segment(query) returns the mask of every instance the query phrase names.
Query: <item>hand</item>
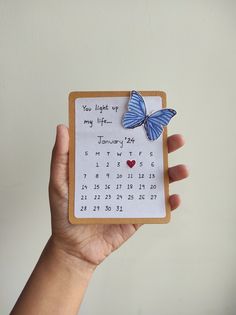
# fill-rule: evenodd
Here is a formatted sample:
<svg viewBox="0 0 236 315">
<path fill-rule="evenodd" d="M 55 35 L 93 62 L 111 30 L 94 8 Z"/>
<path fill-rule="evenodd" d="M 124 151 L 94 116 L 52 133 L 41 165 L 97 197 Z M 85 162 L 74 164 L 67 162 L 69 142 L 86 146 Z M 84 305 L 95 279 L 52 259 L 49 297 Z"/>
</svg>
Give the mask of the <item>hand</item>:
<svg viewBox="0 0 236 315">
<path fill-rule="evenodd" d="M 52 220 L 52 233 L 51 242 L 70 256 L 78 259 L 87 263 L 93 268 L 100 264 L 108 255 L 118 248 L 130 237 L 134 234 L 141 224 L 82 225 L 73 225 L 68 222 L 68 185 L 69 143 L 69 137 L 68 128 L 63 125 L 58 125 L 57 130 L 56 141 L 52 153 L 51 170 L 49 186 L 49 196 Z M 188 171 L 185 165 L 180 165 L 169 168 L 169 176 L 170 182 L 181 180 L 188 176 Z M 173 135 L 168 138 L 168 153 L 172 152 L 178 149 L 184 145 L 184 141 L 182 135 Z M 177 195 L 172 195 L 169 199 L 170 206 L 172 210 L 176 209 L 180 204 L 180 197 Z"/>
</svg>

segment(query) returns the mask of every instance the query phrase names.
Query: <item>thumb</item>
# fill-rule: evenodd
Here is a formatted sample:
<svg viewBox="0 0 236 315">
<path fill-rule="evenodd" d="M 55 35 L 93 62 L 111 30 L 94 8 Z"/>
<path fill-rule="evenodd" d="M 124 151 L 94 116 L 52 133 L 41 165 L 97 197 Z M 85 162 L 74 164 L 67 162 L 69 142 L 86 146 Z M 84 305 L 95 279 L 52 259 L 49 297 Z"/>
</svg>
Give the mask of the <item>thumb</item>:
<svg viewBox="0 0 236 315">
<path fill-rule="evenodd" d="M 62 189 L 65 194 L 65 189 L 68 184 L 68 177 L 69 155 L 69 137 L 68 128 L 64 125 L 58 125 L 57 127 L 56 138 L 53 150 L 52 151 L 51 167 L 50 176 L 50 183 L 58 192 Z"/>
</svg>

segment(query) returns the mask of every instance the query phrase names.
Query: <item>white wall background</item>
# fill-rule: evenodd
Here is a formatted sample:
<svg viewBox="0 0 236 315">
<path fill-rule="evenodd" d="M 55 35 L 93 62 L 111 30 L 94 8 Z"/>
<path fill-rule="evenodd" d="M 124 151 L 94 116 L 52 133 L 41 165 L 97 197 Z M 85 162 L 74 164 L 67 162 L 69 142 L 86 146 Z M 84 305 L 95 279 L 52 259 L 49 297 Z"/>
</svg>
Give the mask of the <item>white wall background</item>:
<svg viewBox="0 0 236 315">
<path fill-rule="evenodd" d="M 235 243 L 236 217 L 235 168 L 236 154 L 235 142 L 236 130 L 235 116 L 236 26 L 236 2 L 228 0 L 216 1 L 203 0 L 199 1 L 109 0 L 40 0 L 0 0 L 0 145 L 1 149 L 0 180 L 0 254 L 0 304 L 1 314 L 8 314 L 32 270 L 50 233 L 50 221 L 47 190 L 51 149 L 53 144 L 56 124 L 68 122 L 67 97 L 70 90 L 101 90 L 162 89 L 168 93 L 168 104 L 177 109 L 178 115 L 168 132 L 184 133 L 187 143 L 185 148 L 170 157 L 170 165 L 181 163 L 190 164 L 191 176 L 187 181 L 171 185 L 171 193 L 182 193 L 183 202 L 180 209 L 173 214 L 172 222 L 168 225 L 144 225 L 133 238 L 104 262 L 97 270 L 88 289 L 80 314 L 85 315 L 145 315 L 232 315 L 236 313 L 236 248 Z"/>
</svg>

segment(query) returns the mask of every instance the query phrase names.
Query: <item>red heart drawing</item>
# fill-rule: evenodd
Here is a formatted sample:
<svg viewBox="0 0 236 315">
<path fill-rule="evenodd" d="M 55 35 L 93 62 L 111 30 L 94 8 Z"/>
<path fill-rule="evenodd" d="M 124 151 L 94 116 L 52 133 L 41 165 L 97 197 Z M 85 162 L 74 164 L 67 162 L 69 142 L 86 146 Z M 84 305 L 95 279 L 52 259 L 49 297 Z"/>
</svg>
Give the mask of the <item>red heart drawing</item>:
<svg viewBox="0 0 236 315">
<path fill-rule="evenodd" d="M 127 160 L 127 164 L 131 169 L 136 163 L 136 161 L 134 160 Z"/>
</svg>

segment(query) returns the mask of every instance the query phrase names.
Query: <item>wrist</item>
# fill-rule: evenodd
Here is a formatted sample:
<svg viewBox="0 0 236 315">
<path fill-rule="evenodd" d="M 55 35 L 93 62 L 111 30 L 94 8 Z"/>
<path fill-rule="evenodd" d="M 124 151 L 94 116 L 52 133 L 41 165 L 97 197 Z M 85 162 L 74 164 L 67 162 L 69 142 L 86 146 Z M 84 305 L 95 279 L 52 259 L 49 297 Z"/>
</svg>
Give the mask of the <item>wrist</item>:
<svg viewBox="0 0 236 315">
<path fill-rule="evenodd" d="M 63 264 L 64 264 L 67 269 L 76 274 L 78 274 L 84 278 L 85 280 L 89 280 L 91 277 L 96 268 L 96 266 L 89 262 L 83 259 L 72 254 L 64 248 L 61 245 L 59 241 L 55 239 L 53 235 L 52 235 L 49 240 L 46 246 L 46 250 L 48 254 L 52 256 L 54 260 Z"/>
</svg>

